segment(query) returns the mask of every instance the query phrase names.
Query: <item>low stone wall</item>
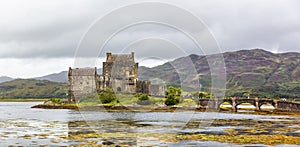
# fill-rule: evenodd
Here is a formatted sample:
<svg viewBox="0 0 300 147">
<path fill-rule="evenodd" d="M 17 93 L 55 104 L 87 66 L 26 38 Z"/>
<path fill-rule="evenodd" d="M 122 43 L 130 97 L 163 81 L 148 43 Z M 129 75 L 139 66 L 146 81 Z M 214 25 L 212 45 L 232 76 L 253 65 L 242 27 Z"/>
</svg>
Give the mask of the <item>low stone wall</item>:
<svg viewBox="0 0 300 147">
<path fill-rule="evenodd" d="M 300 104 L 299 102 L 283 101 L 276 101 L 277 106 L 275 110 L 281 112 L 300 112 Z"/>
</svg>

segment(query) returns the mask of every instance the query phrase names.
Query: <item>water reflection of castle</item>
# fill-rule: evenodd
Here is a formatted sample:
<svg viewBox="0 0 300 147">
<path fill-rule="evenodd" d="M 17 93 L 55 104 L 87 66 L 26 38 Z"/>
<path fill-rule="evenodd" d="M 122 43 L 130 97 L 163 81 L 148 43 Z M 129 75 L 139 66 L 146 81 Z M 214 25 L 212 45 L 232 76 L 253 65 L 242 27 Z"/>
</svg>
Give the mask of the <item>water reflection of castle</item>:
<svg viewBox="0 0 300 147">
<path fill-rule="evenodd" d="M 154 85 L 149 81 L 138 81 L 138 63 L 135 63 L 134 58 L 134 54 L 133 52 L 130 54 L 116 54 L 106 53 L 106 62 L 103 62 L 103 68 L 102 75 L 98 75 L 97 68 L 74 68 L 76 69 L 69 68 L 68 79 L 69 80 L 68 84 L 68 88 L 69 102 L 75 102 L 75 100 L 85 95 L 106 90 L 107 86 L 112 89 L 118 93 L 128 93 L 132 94 L 137 93 L 141 93 L 148 94 L 154 96 L 164 96 L 165 92 L 165 88 L 163 84 L 158 84 Z"/>
</svg>

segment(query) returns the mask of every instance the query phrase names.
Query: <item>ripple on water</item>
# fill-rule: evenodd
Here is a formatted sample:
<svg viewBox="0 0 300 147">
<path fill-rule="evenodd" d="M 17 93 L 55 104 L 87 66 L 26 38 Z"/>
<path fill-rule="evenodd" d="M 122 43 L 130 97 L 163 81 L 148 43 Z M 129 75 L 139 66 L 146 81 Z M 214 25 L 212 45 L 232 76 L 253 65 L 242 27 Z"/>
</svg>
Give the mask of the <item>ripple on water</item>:
<svg viewBox="0 0 300 147">
<path fill-rule="evenodd" d="M 0 111 L 0 143 L 2 146 L 15 145 L 31 146 L 38 145 L 66 145 L 64 146 L 82 144 L 82 142 L 75 140 L 67 140 L 68 133 L 71 131 L 77 131 L 80 133 L 81 129 L 101 131 L 105 133 L 107 132 L 150 133 L 164 134 L 169 133 L 201 133 L 208 134 L 212 133 L 216 134 L 224 132 L 225 130 L 254 127 L 272 127 L 281 125 L 283 127 L 290 128 L 292 133 L 299 133 L 299 117 L 281 116 L 273 116 L 249 114 L 229 113 L 205 112 L 145 112 L 141 113 L 133 112 L 110 112 L 88 111 L 54 110 L 30 109 L 31 106 L 37 103 L 0 103 L 0 108 L 4 111 Z M 163 141 L 153 137 L 145 137 L 137 136 L 137 142 L 130 142 L 131 137 L 116 138 L 112 138 L 112 142 L 127 142 L 130 144 L 149 145 L 182 146 L 238 146 L 233 144 L 208 141 L 180 141 L 177 143 Z M 98 140 L 98 143 L 102 143 L 100 138 L 89 138 L 88 141 Z M 85 125 L 79 122 L 85 122 Z"/>
</svg>

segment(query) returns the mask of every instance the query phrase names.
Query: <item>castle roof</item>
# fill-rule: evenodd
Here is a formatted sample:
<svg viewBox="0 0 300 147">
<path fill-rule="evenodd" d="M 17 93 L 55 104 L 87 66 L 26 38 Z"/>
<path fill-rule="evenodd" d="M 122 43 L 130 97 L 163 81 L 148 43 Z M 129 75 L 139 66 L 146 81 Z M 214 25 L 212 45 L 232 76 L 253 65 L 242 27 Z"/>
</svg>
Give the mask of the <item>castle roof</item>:
<svg viewBox="0 0 300 147">
<path fill-rule="evenodd" d="M 106 63 L 107 62 L 134 62 L 134 53 L 128 54 L 115 54 L 107 53 Z"/>
</svg>

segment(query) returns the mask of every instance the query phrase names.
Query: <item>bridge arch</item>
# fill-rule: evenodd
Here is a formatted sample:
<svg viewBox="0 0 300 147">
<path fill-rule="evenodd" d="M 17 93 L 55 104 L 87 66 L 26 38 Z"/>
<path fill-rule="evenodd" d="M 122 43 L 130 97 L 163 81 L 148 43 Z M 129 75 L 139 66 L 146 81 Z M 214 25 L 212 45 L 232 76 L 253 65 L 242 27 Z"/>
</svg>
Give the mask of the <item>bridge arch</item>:
<svg viewBox="0 0 300 147">
<path fill-rule="evenodd" d="M 273 101 L 272 103 L 268 102 L 263 102 L 258 104 L 260 105 L 258 106 L 260 111 L 261 109 L 262 111 L 262 106 L 265 105 L 272 105 L 274 108 L 275 110 L 275 103 Z"/>
<path fill-rule="evenodd" d="M 233 110 L 236 111 L 238 110 L 238 106 L 244 103 L 248 103 L 252 105 L 252 107 L 253 105 L 255 109 L 257 109 L 256 100 L 256 99 L 241 98 L 239 99 L 234 99 L 233 102 L 234 100 Z"/>
<path fill-rule="evenodd" d="M 226 110 L 229 108 L 225 106 L 227 105 L 225 104 L 229 104 L 230 106 L 231 111 L 233 106 L 232 99 L 223 99 L 219 101 L 218 100 L 217 107 L 221 110 Z"/>
<path fill-rule="evenodd" d="M 274 100 L 268 99 L 261 99 L 259 100 L 258 101 L 258 107 L 260 111 L 262 109 L 260 108 L 264 105 L 271 105 L 275 108 L 273 109 L 276 109 L 276 102 L 275 104 Z"/>
</svg>

